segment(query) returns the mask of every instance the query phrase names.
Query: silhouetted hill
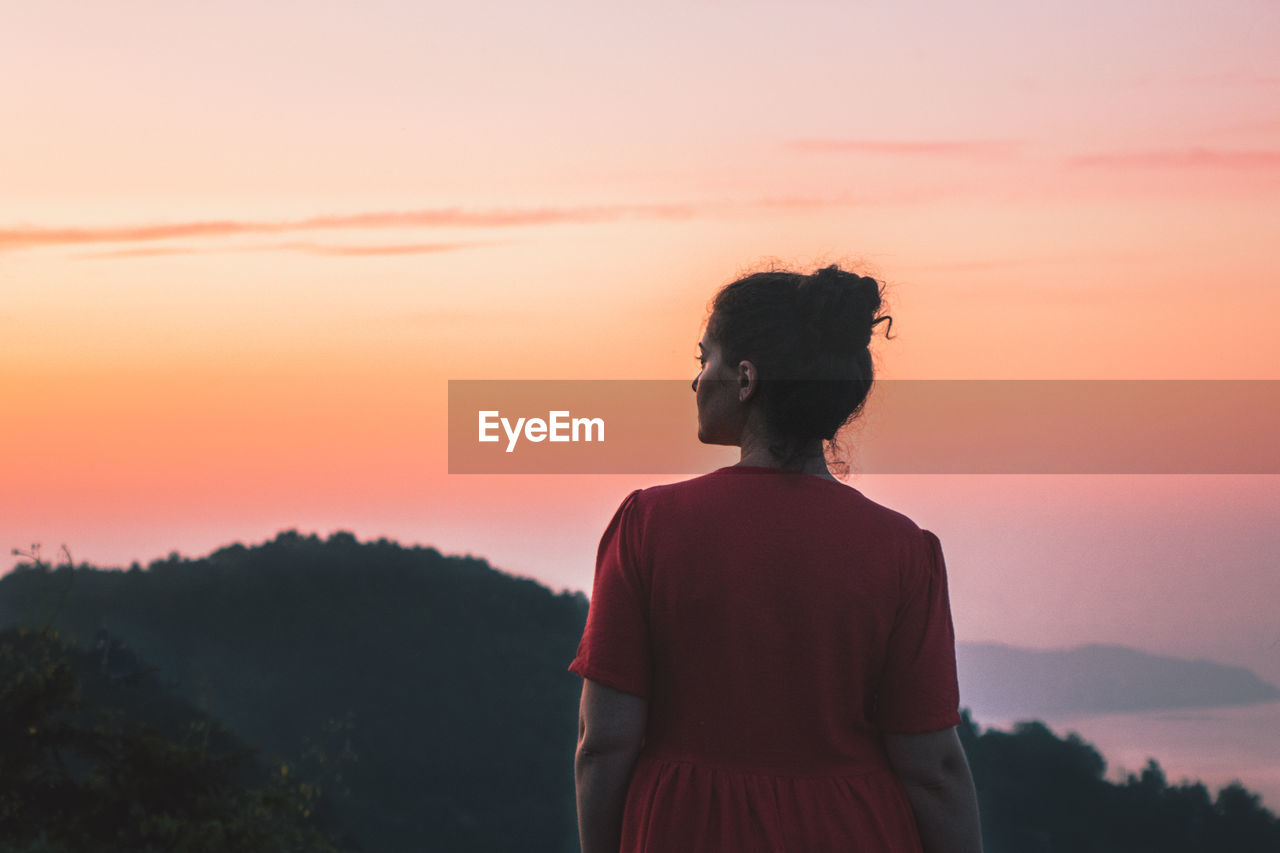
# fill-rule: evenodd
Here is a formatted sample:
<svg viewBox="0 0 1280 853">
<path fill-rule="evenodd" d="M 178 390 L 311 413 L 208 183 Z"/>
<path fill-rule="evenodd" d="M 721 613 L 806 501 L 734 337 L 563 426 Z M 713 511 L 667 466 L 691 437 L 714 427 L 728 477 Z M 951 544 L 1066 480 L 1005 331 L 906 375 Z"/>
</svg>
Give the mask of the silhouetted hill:
<svg viewBox="0 0 1280 853">
<path fill-rule="evenodd" d="M 1067 650 L 1042 651 L 991 643 L 960 643 L 957 647 L 957 661 L 964 702 L 979 719 L 1138 711 L 1193 707 L 1233 706 L 1280 699 L 1280 690 L 1245 668 L 1206 661 L 1155 655 L 1122 646 L 1090 644 Z"/>
<path fill-rule="evenodd" d="M 413 851 L 569 850 L 576 846 L 572 769 L 580 679 L 567 671 L 585 620 L 586 598 L 580 594 L 554 594 L 536 583 L 494 571 L 481 559 L 440 555 L 434 548 L 403 548 L 386 540 L 362 543 L 344 531 L 324 540 L 288 531 L 255 548 L 236 544 L 194 561 L 172 555 L 141 570 L 18 570 L 0 579 L 0 625 L 41 624 L 47 619 L 65 635 L 88 645 L 102 628 L 160 666 L 162 678 L 269 756 L 297 762 L 332 795 L 341 821 L 367 849 L 381 853 Z"/>
<path fill-rule="evenodd" d="M 572 767 L 580 680 L 567 670 L 585 621 L 588 600 L 580 593 L 554 593 L 532 581 L 497 572 L 481 559 L 442 555 L 433 548 L 405 548 L 384 539 L 363 543 L 343 531 L 324 540 L 288 530 L 260 546 L 229 546 L 201 559 L 170 558 L 122 570 L 21 568 L 0 579 L 0 625 L 51 625 L 85 646 L 103 636 L 160 665 L 160 682 L 222 721 L 269 760 L 287 760 L 331 796 L 339 822 L 366 850 L 387 853 L 403 851 L 575 851 L 577 846 Z M 1025 724 L 1013 732 L 979 731 L 967 719 L 962 732 L 978 784 L 989 853 L 1028 853 L 1032 851 L 1274 851 L 1280 843 L 1280 824 L 1240 786 L 1224 788 L 1215 801 L 1202 786 L 1168 787 L 1156 768 L 1119 786 L 1103 780 L 1101 756 L 1077 738 L 1059 739 L 1039 724 Z"/>
</svg>

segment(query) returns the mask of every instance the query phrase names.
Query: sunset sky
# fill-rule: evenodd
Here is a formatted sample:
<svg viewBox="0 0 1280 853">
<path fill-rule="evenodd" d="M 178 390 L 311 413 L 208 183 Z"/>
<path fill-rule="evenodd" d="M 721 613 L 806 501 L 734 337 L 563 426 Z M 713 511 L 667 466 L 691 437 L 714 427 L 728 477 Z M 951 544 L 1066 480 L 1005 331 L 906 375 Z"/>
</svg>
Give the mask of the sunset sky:
<svg viewBox="0 0 1280 853">
<path fill-rule="evenodd" d="M 596 542 L 629 490 L 678 477 L 447 475 L 446 388 L 448 379 L 691 379 L 707 299 L 740 273 L 772 261 L 805 269 L 837 261 L 886 280 L 895 340 L 873 344 L 883 378 L 1280 379 L 1280 49 L 1280 6 L 1272 2 L 812 2 L 484 3 L 6 3 L 0 28 L 0 548 L 69 548 L 75 560 L 115 566 L 269 539 L 285 527 L 325 536 L 338 529 L 473 555 L 556 588 L 590 589 Z M 862 475 L 851 484 L 938 533 L 946 553 L 959 638 L 1048 648 L 1100 641 L 1245 665 L 1280 683 L 1280 476 L 900 476 Z"/>
</svg>

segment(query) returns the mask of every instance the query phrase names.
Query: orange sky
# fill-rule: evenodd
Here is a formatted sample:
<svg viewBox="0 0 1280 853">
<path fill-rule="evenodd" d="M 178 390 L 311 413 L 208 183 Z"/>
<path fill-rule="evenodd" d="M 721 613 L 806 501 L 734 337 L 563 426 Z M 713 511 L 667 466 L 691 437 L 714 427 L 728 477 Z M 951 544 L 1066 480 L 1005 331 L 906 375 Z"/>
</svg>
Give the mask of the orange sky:
<svg viewBox="0 0 1280 853">
<path fill-rule="evenodd" d="M 446 381 L 487 378 L 689 378 L 706 299 L 740 271 L 771 259 L 805 267 L 839 260 L 886 279 L 896 341 L 875 344 L 882 376 L 902 378 L 1280 378 L 1275 236 L 1280 230 L 1280 17 L 1273 3 L 1095 3 L 659 3 L 624 9 L 584 3 L 429 8 L 415 3 L 220 5 L 200 11 L 161 3 L 40 3 L 6 13 L 0 41 L 0 99 L 0 377 L 0 548 L 68 545 L 76 559 L 117 565 L 269 538 L 286 526 L 324 535 L 339 528 L 488 557 L 500 567 L 559 587 L 589 588 L 596 541 L 622 495 L 655 478 L 447 476 L 444 437 Z M 1047 646 L 1102 640 L 1253 665 L 1274 681 L 1274 634 L 1277 477 L 865 477 L 854 484 L 939 533 L 949 558 L 960 637 Z"/>
</svg>

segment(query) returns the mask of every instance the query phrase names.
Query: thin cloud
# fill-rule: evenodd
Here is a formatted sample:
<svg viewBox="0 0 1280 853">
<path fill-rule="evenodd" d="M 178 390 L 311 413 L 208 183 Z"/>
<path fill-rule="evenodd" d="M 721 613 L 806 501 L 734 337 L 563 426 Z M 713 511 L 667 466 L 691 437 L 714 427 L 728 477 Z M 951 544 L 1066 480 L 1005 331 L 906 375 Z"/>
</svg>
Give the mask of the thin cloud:
<svg viewBox="0 0 1280 853">
<path fill-rule="evenodd" d="M 1253 87 L 1270 88 L 1280 85 L 1280 75 L 1252 72 L 1222 72 L 1224 73 L 1184 78 L 1185 83 L 1192 84 L 1226 86 L 1234 88 L 1249 86 Z"/>
<path fill-rule="evenodd" d="M 0 251 L 52 246 L 126 242 L 144 242 L 197 237 L 201 238 L 296 232 L 332 229 L 428 228 L 443 227 L 495 228 L 560 224 L 588 224 L 615 221 L 628 218 L 688 218 L 696 215 L 699 209 L 687 204 L 643 204 L 585 207 L 542 208 L 471 211 L 460 208 L 322 216 L 279 222 L 224 220 L 90 228 L 66 228 L 27 226 L 0 228 Z"/>
<path fill-rule="evenodd" d="M 436 209 L 319 216 L 287 221 L 218 220 L 97 227 L 58 227 L 24 226 L 0 227 L 0 252 L 34 248 L 118 243 L 156 243 L 174 239 L 217 238 L 341 230 L 435 228 L 495 229 L 524 226 L 609 223 L 628 219 L 679 220 L 721 215 L 743 209 L 814 209 L 843 206 L 925 202 L 956 193 L 953 189 L 933 187 L 877 196 L 785 197 L 693 203 L 657 203 L 512 209 L 468 210 L 456 207 Z M 482 241 L 463 243 L 418 243 L 383 245 L 337 245 L 298 241 L 274 244 L 143 246 L 85 252 L 79 258 L 105 259 L 236 251 L 291 250 L 333 255 L 409 254 L 448 251 L 485 245 Z"/>
<path fill-rule="evenodd" d="M 80 259 L 122 259 L 159 256 L 184 255 L 203 253 L 207 250 L 190 247 L 149 247 L 144 248 L 113 250 L 80 253 L 75 256 Z"/>
<path fill-rule="evenodd" d="M 930 262 L 916 263 L 906 259 L 900 263 L 900 269 L 918 272 L 979 272 L 1020 267 L 1058 266 L 1065 265 L 1079 266 L 1083 263 L 1129 264 L 1145 263 L 1158 256 L 1152 253 L 1119 252 L 1115 253 L 1091 253 L 1086 257 L 1076 254 L 997 258 L 981 260 Z"/>
<path fill-rule="evenodd" d="M 329 244 L 310 242 L 294 242 L 253 245 L 234 245 L 210 249 L 191 247 L 142 248 L 79 253 L 76 257 L 83 259 L 125 259 L 143 257 L 236 252 L 290 251 L 332 256 L 370 256 L 438 253 L 485 246 L 502 245 L 500 240 L 486 242 L 450 243 L 376 244 Z"/>
<path fill-rule="evenodd" d="M 377 256 L 422 254 L 447 252 L 482 246 L 499 245 L 495 242 L 478 242 L 476 243 L 423 243 L 384 245 L 380 244 L 360 245 L 332 245 L 312 243 L 295 243 L 279 244 L 262 248 L 300 251 L 315 254 L 334 256 Z"/>
<path fill-rule="evenodd" d="M 1002 157 L 1011 154 L 1016 144 L 1008 141 L 986 140 L 887 141 L 880 140 L 831 139 L 795 139 L 784 144 L 788 149 L 812 153 L 841 153 L 920 157 Z"/>
<path fill-rule="evenodd" d="M 1188 87 L 1229 87 L 1235 89 L 1246 87 L 1271 88 L 1280 85 L 1280 75 L 1242 70 L 1232 70 L 1208 74 L 1186 75 L 1173 75 L 1157 73 L 1151 73 L 1134 76 L 1116 83 L 1133 88 L 1161 88 L 1178 89 Z"/>
<path fill-rule="evenodd" d="M 1067 167 L 1078 168 L 1127 169 L 1197 169 L 1201 168 L 1243 170 L 1263 170 L 1280 169 L 1280 150 L 1236 150 L 1195 147 L 1197 148 L 1083 155 L 1070 158 L 1066 161 Z"/>
<path fill-rule="evenodd" d="M 794 209 L 805 210 L 823 207 L 842 206 L 850 203 L 852 200 L 848 195 L 834 198 L 821 198 L 802 196 L 783 196 L 763 198 L 751 203 L 755 206 L 767 209 Z"/>
<path fill-rule="evenodd" d="M 969 190 L 955 185 L 933 184 L 921 187 L 900 187 L 887 190 L 870 192 L 861 190 L 856 193 L 846 193 L 839 196 L 824 198 L 795 196 L 791 197 L 770 197 L 750 202 L 749 206 L 769 210 L 812 210 L 835 207 L 924 204 L 965 194 Z"/>
<path fill-rule="evenodd" d="M 212 221 L 156 225 L 89 228 L 55 228 L 23 226 L 0 229 L 0 250 L 45 246 L 119 242 L 139 242 L 188 237 L 224 236 L 259 231 L 281 230 L 281 226 L 274 226 L 258 223 L 245 223 L 230 221 Z"/>
</svg>

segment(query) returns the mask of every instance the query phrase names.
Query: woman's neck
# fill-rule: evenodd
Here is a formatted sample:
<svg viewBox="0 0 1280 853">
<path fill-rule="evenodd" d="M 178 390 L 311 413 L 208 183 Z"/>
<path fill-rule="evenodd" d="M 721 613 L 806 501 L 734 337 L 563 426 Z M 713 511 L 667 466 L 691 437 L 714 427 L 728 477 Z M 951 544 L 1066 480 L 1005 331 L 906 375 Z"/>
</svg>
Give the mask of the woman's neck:
<svg viewBox="0 0 1280 853">
<path fill-rule="evenodd" d="M 803 458 L 800 462 L 786 465 L 766 451 L 759 450 L 749 451 L 744 451 L 737 465 L 759 467 L 776 468 L 808 474 L 839 482 L 830 472 L 823 455 L 810 455 Z"/>
</svg>

